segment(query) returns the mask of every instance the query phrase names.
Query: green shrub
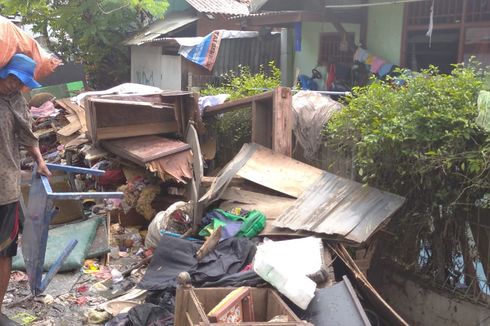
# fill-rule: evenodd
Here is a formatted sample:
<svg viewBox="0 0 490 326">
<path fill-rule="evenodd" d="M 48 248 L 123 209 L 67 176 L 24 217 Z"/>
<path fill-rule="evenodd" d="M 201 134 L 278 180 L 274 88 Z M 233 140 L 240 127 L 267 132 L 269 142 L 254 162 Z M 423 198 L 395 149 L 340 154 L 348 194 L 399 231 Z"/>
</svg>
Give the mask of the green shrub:
<svg viewBox="0 0 490 326">
<path fill-rule="evenodd" d="M 225 82 L 220 86 L 215 86 L 209 85 L 201 91 L 201 96 L 211 95 L 226 94 L 230 94 L 230 100 L 234 100 L 262 93 L 266 90 L 275 88 L 280 86 L 281 78 L 280 71 L 272 61 L 267 68 L 261 66 L 258 73 L 253 74 L 248 66 L 240 66 L 239 73 L 231 72 L 224 76 Z M 251 141 L 252 118 L 250 109 L 243 109 L 226 113 L 219 117 L 211 121 L 207 121 L 208 128 L 215 132 L 218 137 L 218 145 L 220 150 L 230 153 L 226 156 L 233 155 L 240 149 L 243 144 Z M 224 162 L 231 157 L 220 157 L 222 162 Z"/>
<path fill-rule="evenodd" d="M 476 65 L 469 66 L 457 65 L 450 75 L 439 74 L 437 68 L 433 67 L 413 75 L 402 74 L 401 79 L 405 81 L 404 86 L 395 86 L 394 80 L 383 81 L 373 80 L 369 86 L 353 89 L 353 95 L 346 100 L 346 107 L 334 117 L 324 131 L 328 144 L 337 149 L 354 151 L 354 161 L 359 181 L 408 197 L 401 217 L 391 224 L 399 238 L 395 242 L 400 245 L 398 253 L 405 254 L 411 248 L 411 259 L 417 258 L 420 251 L 417 240 L 428 240 L 434 247 L 432 261 L 439 270 L 452 265 L 445 259 L 462 248 L 461 240 L 465 237 L 467 218 L 490 189 L 490 142 L 488 134 L 475 123 L 478 114 L 477 101 L 478 94 L 484 86 L 485 72 Z M 435 247 L 442 242 L 447 245 L 444 249 Z"/>
</svg>

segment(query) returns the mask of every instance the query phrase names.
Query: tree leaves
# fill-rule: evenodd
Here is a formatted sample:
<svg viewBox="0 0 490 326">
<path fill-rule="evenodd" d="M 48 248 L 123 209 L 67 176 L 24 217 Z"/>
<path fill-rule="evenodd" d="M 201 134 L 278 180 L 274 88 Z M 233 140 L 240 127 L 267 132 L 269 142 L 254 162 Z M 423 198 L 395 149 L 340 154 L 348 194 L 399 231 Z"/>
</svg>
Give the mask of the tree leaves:
<svg viewBox="0 0 490 326">
<path fill-rule="evenodd" d="M 2 14 L 21 14 L 24 23 L 33 25 L 33 30 L 47 36 L 49 49 L 65 60 L 74 60 L 83 62 L 88 69 L 92 86 L 98 88 L 106 88 L 127 80 L 129 72 L 129 49 L 123 44 L 124 40 L 150 22 L 155 19 L 162 18 L 168 6 L 167 1 L 161 0 L 34 0 L 30 1 L 18 0 L 10 0 L 2 3 Z"/>
</svg>

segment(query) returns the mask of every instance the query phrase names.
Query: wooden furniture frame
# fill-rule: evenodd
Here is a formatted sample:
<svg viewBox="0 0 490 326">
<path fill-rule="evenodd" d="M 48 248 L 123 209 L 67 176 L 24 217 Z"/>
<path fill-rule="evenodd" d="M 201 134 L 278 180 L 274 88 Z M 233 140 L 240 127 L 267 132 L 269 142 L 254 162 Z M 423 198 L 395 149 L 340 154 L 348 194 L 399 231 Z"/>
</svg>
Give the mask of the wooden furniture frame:
<svg viewBox="0 0 490 326">
<path fill-rule="evenodd" d="M 191 287 L 181 287 L 177 289 L 175 316 L 175 326 L 210 326 L 215 325 L 226 326 L 237 325 L 226 323 L 214 323 L 209 320 L 207 313 L 221 301 L 224 297 L 236 288 L 201 288 L 195 289 Z M 312 326 L 311 324 L 301 321 L 280 297 L 276 290 L 265 288 L 250 288 L 250 291 L 254 305 L 255 322 L 243 322 L 239 325 L 250 326 L 257 326 L 261 325 L 266 326 Z M 268 321 L 279 315 L 283 315 L 288 316 L 289 322 L 277 322 L 269 323 Z"/>
<path fill-rule="evenodd" d="M 284 155 L 292 156 L 292 96 L 291 89 L 283 87 L 279 87 L 270 91 L 257 95 L 234 101 L 227 102 L 220 105 L 209 107 L 205 110 L 203 116 L 208 117 L 240 109 L 248 108 L 252 107 L 252 137 L 251 142 L 270 148 L 274 151 Z"/>
<path fill-rule="evenodd" d="M 197 95 L 190 92 L 182 92 L 164 92 L 160 94 L 145 96 L 114 96 L 90 97 L 85 100 L 85 110 L 89 137 L 94 144 L 101 140 L 150 135 L 177 133 L 184 136 L 189 121 L 200 121 L 197 100 Z"/>
</svg>

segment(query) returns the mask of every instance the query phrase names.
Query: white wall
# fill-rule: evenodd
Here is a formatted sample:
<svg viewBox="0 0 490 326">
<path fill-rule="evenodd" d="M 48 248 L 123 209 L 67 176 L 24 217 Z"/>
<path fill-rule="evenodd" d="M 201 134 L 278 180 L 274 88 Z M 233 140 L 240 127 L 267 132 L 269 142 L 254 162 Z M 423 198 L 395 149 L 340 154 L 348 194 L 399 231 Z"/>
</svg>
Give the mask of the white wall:
<svg viewBox="0 0 490 326">
<path fill-rule="evenodd" d="M 176 56 L 164 55 L 160 57 L 162 58 L 161 64 L 162 80 L 160 88 L 167 90 L 181 90 L 182 86 L 182 58 L 180 55 Z"/>
<path fill-rule="evenodd" d="M 161 47 L 151 46 L 131 46 L 131 82 L 158 87 L 165 90 L 181 90 L 181 56 L 174 56 L 162 55 L 162 51 Z"/>
<path fill-rule="evenodd" d="M 161 70 L 161 48 L 153 46 L 131 46 L 131 82 L 152 86 L 159 87 L 162 81 Z"/>
</svg>

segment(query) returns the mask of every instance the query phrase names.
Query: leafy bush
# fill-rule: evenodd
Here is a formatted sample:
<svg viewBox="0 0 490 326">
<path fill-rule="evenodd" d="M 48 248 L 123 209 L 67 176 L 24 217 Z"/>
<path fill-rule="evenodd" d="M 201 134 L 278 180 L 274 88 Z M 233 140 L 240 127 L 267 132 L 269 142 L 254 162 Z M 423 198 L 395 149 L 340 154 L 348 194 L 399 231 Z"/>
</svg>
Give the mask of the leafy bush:
<svg viewBox="0 0 490 326">
<path fill-rule="evenodd" d="M 238 74 L 232 71 L 224 76 L 224 83 L 220 86 L 215 86 L 209 85 L 201 91 L 201 96 L 224 94 L 230 94 L 230 100 L 234 100 L 262 93 L 266 90 L 275 88 L 280 86 L 281 78 L 281 71 L 275 66 L 274 62 L 270 62 L 267 68 L 261 66 L 258 73 L 253 74 L 248 66 L 240 66 Z M 245 143 L 250 142 L 251 138 L 252 120 L 251 109 L 242 109 L 236 111 L 225 113 L 219 118 L 213 121 L 208 121 L 208 128 L 212 128 L 219 137 L 219 147 L 222 149 L 226 147 L 230 152 L 230 155 L 234 155 L 241 147 Z"/>
<path fill-rule="evenodd" d="M 394 242 L 399 245 L 399 255 L 409 255 L 408 249 L 412 249 L 406 263 L 412 263 L 420 251 L 417 239 L 429 241 L 432 245 L 432 261 L 439 271 L 452 264 L 447 261 L 452 254 L 464 247 L 460 240 L 466 237 L 465 221 L 470 212 L 490 189 L 490 139 L 488 134 L 476 124 L 475 119 L 478 114 L 477 103 L 478 92 L 484 87 L 485 72 L 476 65 L 469 66 L 457 65 L 450 75 L 439 74 L 437 68 L 432 67 L 417 74 L 409 75 L 403 72 L 400 78 L 406 82 L 403 86 L 395 86 L 392 80 L 384 81 L 375 80 L 364 88 L 356 88 L 346 101 L 347 107 L 333 118 L 324 131 L 330 145 L 338 149 L 349 150 L 355 153 L 354 161 L 359 180 L 407 197 L 403 218 L 398 218 L 392 226 L 400 238 Z M 441 248 L 443 242 L 446 247 Z"/>
</svg>

